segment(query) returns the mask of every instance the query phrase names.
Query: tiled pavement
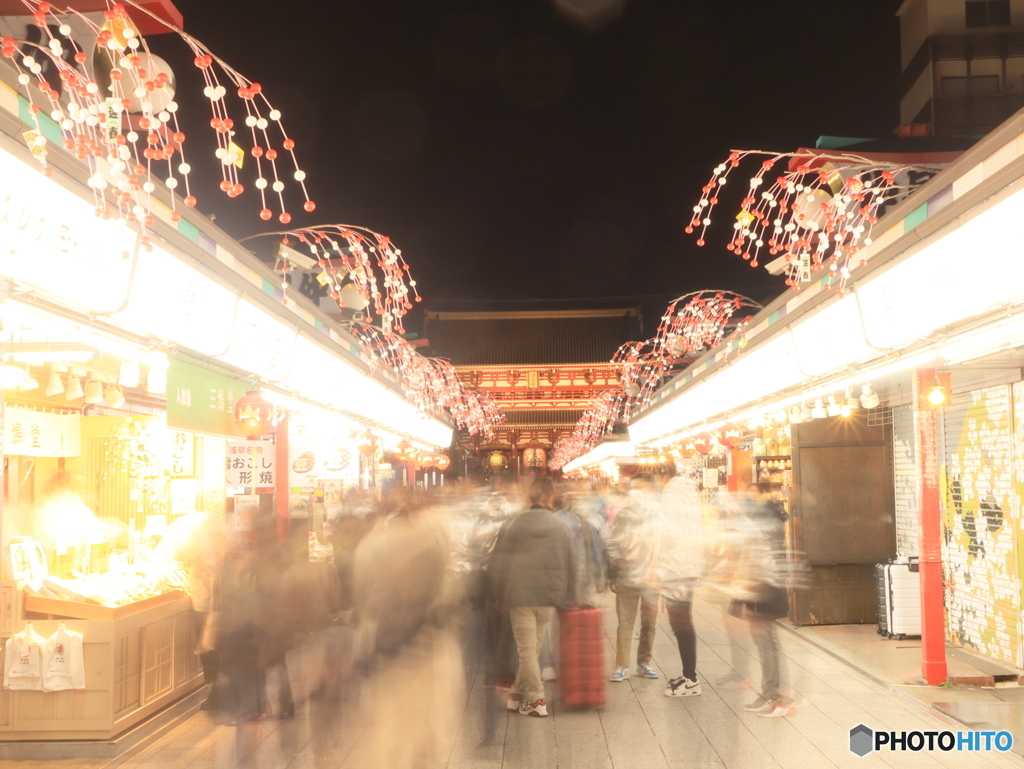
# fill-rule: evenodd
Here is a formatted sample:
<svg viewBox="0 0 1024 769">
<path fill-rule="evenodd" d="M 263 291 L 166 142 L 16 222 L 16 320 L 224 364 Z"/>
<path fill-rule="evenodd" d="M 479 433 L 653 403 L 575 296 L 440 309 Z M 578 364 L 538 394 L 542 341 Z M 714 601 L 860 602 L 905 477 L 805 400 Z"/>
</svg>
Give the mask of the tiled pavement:
<svg viewBox="0 0 1024 769">
<path fill-rule="evenodd" d="M 438 765 L 458 769 L 566 768 L 593 769 L 763 769 L 781 768 L 943 766 L 960 769 L 1021 765 L 1016 757 L 982 753 L 882 752 L 859 758 L 848 751 L 848 730 L 859 723 L 888 730 L 940 730 L 949 727 L 934 716 L 789 633 L 779 633 L 791 682 L 803 704 L 792 718 L 765 719 L 741 710 L 752 694 L 748 691 L 716 691 L 709 682 L 729 672 L 729 650 L 722 624 L 721 604 L 713 594 L 704 594 L 695 603 L 695 621 L 699 638 L 698 668 L 703 684 L 703 696 L 681 699 L 663 697 L 664 677 L 679 674 L 678 653 L 663 613 L 655 646 L 655 667 L 663 673 L 662 680 L 633 679 L 608 686 L 608 703 L 598 711 L 562 711 L 557 705 L 557 688 L 551 690 L 553 717 L 543 720 L 501 712 L 495 744 L 481 748 L 485 697 L 494 695 L 483 689 L 480 667 L 473 659 L 466 662 L 467 679 L 472 682 L 457 734 L 438 748 Z M 218 725 L 209 713 L 198 713 L 145 750 L 109 762 L 112 769 L 362 769 L 358 748 L 367 738 L 367 722 L 356 692 L 342 705 L 312 701 L 301 706 L 294 720 L 261 722 L 240 728 Z M 100 769 L 104 760 L 5 762 L 4 769 Z M 605 615 L 606 630 L 613 634 L 614 611 Z"/>
</svg>

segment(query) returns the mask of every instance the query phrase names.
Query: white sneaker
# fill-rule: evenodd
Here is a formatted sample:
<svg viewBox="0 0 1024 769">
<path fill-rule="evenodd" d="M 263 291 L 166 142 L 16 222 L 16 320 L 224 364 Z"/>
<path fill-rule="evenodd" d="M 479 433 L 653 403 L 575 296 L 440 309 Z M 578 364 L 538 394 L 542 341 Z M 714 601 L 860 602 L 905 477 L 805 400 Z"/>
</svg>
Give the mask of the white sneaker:
<svg viewBox="0 0 1024 769">
<path fill-rule="evenodd" d="M 630 677 L 630 672 L 628 666 L 624 666 L 616 669 L 611 676 L 609 676 L 608 680 L 614 682 L 621 682 Z"/>
<path fill-rule="evenodd" d="M 524 703 L 518 708 L 518 712 L 523 715 L 538 717 L 548 717 L 548 712 L 546 706 L 546 702 L 543 700 L 538 700 L 532 703 Z"/>
<path fill-rule="evenodd" d="M 785 703 L 781 700 L 776 700 L 770 710 L 765 710 L 757 711 L 757 715 L 761 717 L 772 718 L 788 717 L 794 715 L 797 710 L 795 703 L 791 702 Z"/>
<path fill-rule="evenodd" d="M 677 678 L 670 680 L 668 685 L 664 691 L 664 695 L 670 697 L 677 697 L 696 696 L 701 694 L 701 686 L 699 681 L 691 680 L 681 676 Z"/>
<path fill-rule="evenodd" d="M 506 709 L 509 711 L 518 711 L 523 703 L 522 696 L 514 695 L 510 695 L 506 700 Z"/>
<path fill-rule="evenodd" d="M 551 666 L 548 666 L 542 669 L 541 676 L 542 681 L 546 682 L 551 681 L 556 681 L 557 677 L 555 669 Z"/>
</svg>

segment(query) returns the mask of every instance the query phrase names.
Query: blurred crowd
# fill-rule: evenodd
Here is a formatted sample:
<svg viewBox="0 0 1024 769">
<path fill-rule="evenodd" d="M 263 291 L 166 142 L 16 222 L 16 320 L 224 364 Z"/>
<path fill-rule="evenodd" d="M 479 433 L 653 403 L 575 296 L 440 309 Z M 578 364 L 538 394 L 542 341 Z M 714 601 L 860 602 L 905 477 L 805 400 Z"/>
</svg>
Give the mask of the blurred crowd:
<svg viewBox="0 0 1024 769">
<path fill-rule="evenodd" d="M 600 670 L 598 690 L 634 675 L 659 678 L 651 660 L 658 616 L 663 608 L 679 649 L 679 674 L 666 682 L 666 697 L 700 696 L 693 592 L 704 585 L 722 593 L 732 648 L 732 672 L 714 686 L 752 689 L 747 709 L 770 718 L 792 714 L 774 621 L 787 613 L 787 592 L 799 570 L 786 543 L 786 513 L 767 484 L 731 494 L 705 494 L 696 478 L 638 475 L 619 484 L 553 481 L 540 475 L 502 486 L 455 484 L 428 492 L 403 487 L 379 499 L 369 492 L 350 491 L 339 515 L 311 533 L 304 520 L 292 522 L 292 536 L 282 537 L 275 519 L 259 520 L 243 535 L 209 520 L 181 550 L 189 568 L 197 649 L 210 694 L 203 707 L 240 728 L 266 718 L 290 718 L 305 701 L 324 720 L 317 732 L 325 761 L 331 762 L 340 720 L 356 718 L 367 730 L 357 746 L 361 766 L 424 767 L 451 745 L 466 707 L 466 684 L 480 667 L 488 695 L 479 709 L 484 743 L 493 738 L 504 710 L 538 718 L 549 715 L 548 681 L 595 676 L 567 645 L 559 649 L 560 626 L 569 627 L 577 613 L 615 606 L 614 663 Z M 752 679 L 744 634 L 752 640 L 761 674 Z M 632 647 L 638 618 L 639 642 Z"/>
</svg>

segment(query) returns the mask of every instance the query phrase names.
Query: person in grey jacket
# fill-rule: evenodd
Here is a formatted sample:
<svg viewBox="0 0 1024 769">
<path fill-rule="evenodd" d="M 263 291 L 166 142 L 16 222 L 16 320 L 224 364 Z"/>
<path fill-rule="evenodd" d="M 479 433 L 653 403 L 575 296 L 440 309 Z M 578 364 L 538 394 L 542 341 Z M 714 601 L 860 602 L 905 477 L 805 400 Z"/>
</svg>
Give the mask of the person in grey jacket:
<svg viewBox="0 0 1024 769">
<path fill-rule="evenodd" d="M 578 560 L 576 543 L 566 526 L 556 518 L 550 506 L 554 491 L 551 480 L 539 476 L 533 483 L 528 493 L 529 509 L 507 521 L 499 533 L 489 565 L 491 596 L 508 608 L 519 657 L 517 674 L 507 704 L 509 710 L 518 710 L 522 715 L 548 716 L 538 654 L 545 631 L 557 608 L 575 600 L 578 587 Z"/>
</svg>

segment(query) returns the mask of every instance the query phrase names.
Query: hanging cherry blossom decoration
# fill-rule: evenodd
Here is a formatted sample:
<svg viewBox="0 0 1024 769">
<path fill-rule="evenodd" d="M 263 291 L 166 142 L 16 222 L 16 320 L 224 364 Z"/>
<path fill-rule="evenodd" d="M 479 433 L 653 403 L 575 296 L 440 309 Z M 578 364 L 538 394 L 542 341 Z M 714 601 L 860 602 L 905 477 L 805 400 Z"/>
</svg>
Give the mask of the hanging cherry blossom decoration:
<svg viewBox="0 0 1024 769">
<path fill-rule="evenodd" d="M 495 425 L 504 420 L 504 416 L 489 393 L 464 385 L 450 361 L 422 356 L 401 336 L 361 321 L 351 323 L 350 330 L 359 342 L 372 368 L 392 370 L 410 402 L 425 413 L 438 415 L 446 411 L 450 413 L 457 426 L 472 435 L 490 436 Z"/>
<path fill-rule="evenodd" d="M 669 304 L 654 337 L 643 342 L 632 342 L 621 345 L 612 360 L 620 367 L 619 379 L 631 401 L 630 407 L 645 407 L 661 379 L 683 359 L 715 346 L 722 341 L 731 326 L 731 339 L 740 337 L 747 320 L 761 305 L 742 295 L 733 292 L 704 290 L 684 295 Z M 733 316 L 744 311 L 749 311 L 737 320 Z"/>
<path fill-rule="evenodd" d="M 703 247 L 714 210 L 732 171 L 749 157 L 765 157 L 749 180 L 747 192 L 736 215 L 727 249 L 757 267 L 767 256 L 785 260 L 786 284 L 796 290 L 811 281 L 814 273 L 826 270 L 825 287 L 843 294 L 852 270 L 864 264 L 859 252 L 872 242 L 871 231 L 886 203 L 901 198 L 919 185 L 907 171 L 923 172 L 926 179 L 938 169 L 875 160 L 851 154 L 808 151 L 782 153 L 753 150 L 733 150 L 727 161 L 718 165 L 693 210 L 693 216 L 685 232 L 698 234 L 697 245 Z"/>
<path fill-rule="evenodd" d="M 4 36 L 0 41 L 0 54 L 14 65 L 36 127 L 30 142 L 47 175 L 51 174 L 42 117 L 49 117 L 62 131 L 62 147 L 88 166 L 98 216 L 117 219 L 138 226 L 148 249 L 147 229 L 155 223 L 152 197 L 158 181 L 174 192 L 183 186 L 181 203 L 192 208 L 197 202 L 189 181 L 190 165 L 184 157 L 185 134 L 179 124 L 173 74 L 163 60 L 153 54 L 128 13 L 149 16 L 175 32 L 194 53 L 194 65 L 204 74 L 204 97 L 209 101 L 222 178 L 220 189 L 231 198 L 241 196 L 245 189 L 238 174 L 247 153 L 255 162 L 261 219 L 268 220 L 276 213 L 283 224 L 291 221 L 284 195 L 289 175 L 300 190 L 306 212 L 316 209 L 306 190 L 305 173 L 297 165 L 294 140 L 287 136 L 280 114 L 263 94 L 261 86 L 245 77 L 210 52 L 201 42 L 130 0 L 109 4 L 100 24 L 95 16 L 73 10 L 59 11 L 48 1 L 22 0 L 45 42 L 36 43 Z M 248 127 L 251 146 L 243 150 L 235 125 Z M 176 198 L 171 195 L 172 221 L 180 219 Z M 283 154 L 288 160 L 288 169 L 277 161 Z M 240 104 L 228 103 L 229 89 Z M 49 81 L 44 71 L 57 73 Z"/>
<path fill-rule="evenodd" d="M 330 224 L 290 231 L 267 233 L 242 238 L 240 242 L 268 236 L 282 236 L 281 245 L 287 248 L 306 251 L 315 262 L 319 271 L 317 279 L 342 309 L 348 308 L 363 312 L 371 318 L 376 314 L 385 328 L 404 333 L 403 318 L 416 302 L 422 301 L 401 252 L 388 237 L 361 226 L 338 224 Z M 287 297 L 289 260 L 279 256 L 278 268 L 285 276 L 280 286 Z"/>
<path fill-rule="evenodd" d="M 585 411 L 571 434 L 553 447 L 549 463 L 551 469 L 556 470 L 595 447 L 616 422 L 627 422 L 631 410 L 649 405 L 650 399 L 660 382 L 688 357 L 717 345 L 729 334 L 731 340 L 740 339 L 749 317 L 762 305 L 734 292 L 705 290 L 683 295 L 669 304 L 654 337 L 645 341 L 626 343 L 617 350 L 611 361 L 617 365 L 620 386 L 605 392 L 595 405 Z"/>
</svg>

